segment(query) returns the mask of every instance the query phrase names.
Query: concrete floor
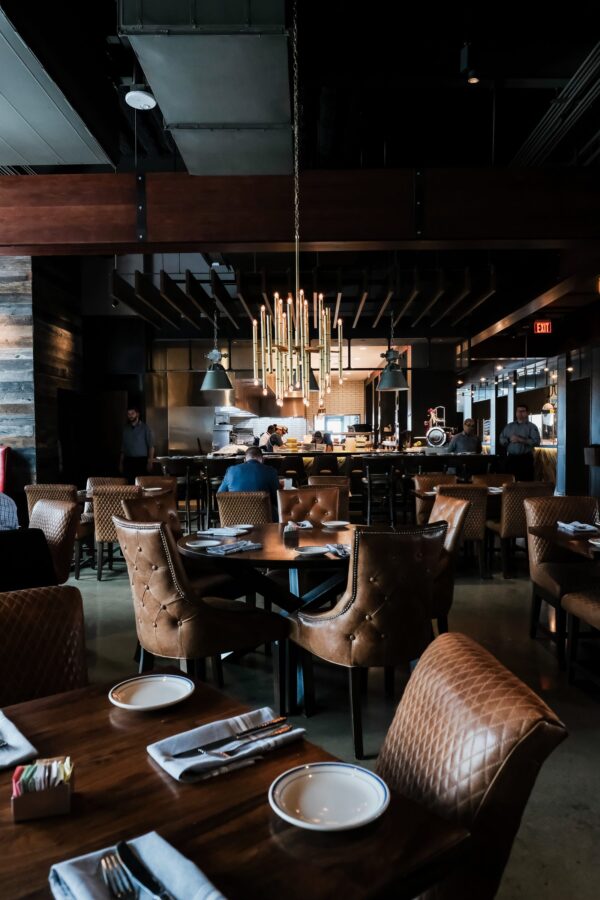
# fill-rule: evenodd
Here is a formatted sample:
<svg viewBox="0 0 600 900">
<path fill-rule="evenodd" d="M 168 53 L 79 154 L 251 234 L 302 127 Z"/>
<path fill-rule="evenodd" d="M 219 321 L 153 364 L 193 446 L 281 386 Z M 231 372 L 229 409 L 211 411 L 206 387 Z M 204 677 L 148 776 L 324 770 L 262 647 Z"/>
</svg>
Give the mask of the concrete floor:
<svg viewBox="0 0 600 900">
<path fill-rule="evenodd" d="M 597 762 L 600 745 L 600 693 L 588 685 L 567 686 L 565 675 L 558 672 L 553 651 L 547 642 L 529 640 L 528 634 L 529 582 L 524 571 L 517 579 L 505 581 L 497 573 L 490 582 L 468 575 L 458 577 L 454 605 L 450 618 L 450 628 L 472 636 L 539 694 L 566 724 L 570 737 L 547 759 L 534 788 L 498 895 L 501 900 L 560 900 L 575 895 L 580 900 L 594 900 L 600 895 L 600 767 Z M 85 569 L 78 584 L 84 598 L 90 680 L 110 685 L 135 672 L 132 654 L 135 643 L 135 629 L 127 576 L 118 566 L 98 584 L 92 571 Z M 344 760 L 353 761 L 346 682 L 343 672 L 321 664 L 315 668 L 318 711 L 310 720 L 303 720 L 308 738 Z M 225 662 L 226 691 L 253 707 L 272 704 L 271 661 L 257 651 L 237 663 Z M 371 768 L 398 701 L 384 699 L 381 672 L 373 671 L 364 705 L 365 751 L 372 756 L 363 763 Z"/>
</svg>

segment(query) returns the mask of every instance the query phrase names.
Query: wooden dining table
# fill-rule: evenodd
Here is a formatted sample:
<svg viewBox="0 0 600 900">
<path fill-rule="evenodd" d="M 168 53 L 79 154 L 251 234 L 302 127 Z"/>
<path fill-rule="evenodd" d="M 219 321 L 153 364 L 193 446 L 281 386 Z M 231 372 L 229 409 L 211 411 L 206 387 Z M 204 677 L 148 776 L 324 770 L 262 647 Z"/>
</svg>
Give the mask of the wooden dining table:
<svg viewBox="0 0 600 900">
<path fill-rule="evenodd" d="M 382 816 L 369 825 L 351 831 L 331 833 L 310 832 L 284 822 L 269 808 L 268 789 L 273 780 L 291 767 L 335 758 L 305 738 L 266 754 L 253 765 L 194 784 L 177 782 L 156 764 L 146 752 L 147 744 L 202 724 L 248 711 L 235 700 L 199 682 L 193 695 L 180 704 L 154 712 L 130 712 L 110 705 L 106 687 L 96 685 L 6 708 L 5 713 L 32 742 L 41 757 L 70 754 L 74 765 L 75 793 L 70 814 L 14 824 L 10 808 L 11 770 L 0 771 L 0 847 L 0 897 L 5 898 L 49 898 L 48 877 L 51 864 L 102 849 L 154 830 L 197 865 L 229 900 L 330 898 L 337 894 L 348 900 L 367 900 L 378 897 L 411 898 L 447 874 L 468 849 L 469 832 L 393 791 L 390 805 Z"/>
<path fill-rule="evenodd" d="M 590 537 L 600 540 L 600 529 L 597 530 L 595 534 L 590 533 L 577 535 L 570 532 L 555 525 L 547 526 L 531 526 L 528 530 L 530 534 L 540 537 L 561 548 L 588 559 L 596 559 L 600 553 L 600 546 L 595 546 L 589 542 Z"/>
<path fill-rule="evenodd" d="M 270 523 L 254 527 L 250 532 L 234 537 L 217 538 L 221 544 L 230 544 L 242 539 L 261 544 L 260 549 L 246 551 L 220 556 L 207 553 L 205 549 L 191 547 L 196 540 L 211 536 L 191 534 L 178 539 L 178 550 L 184 557 L 205 560 L 244 581 L 249 588 L 269 598 L 281 608 L 291 613 L 310 604 L 321 604 L 325 597 L 346 583 L 349 561 L 331 553 L 317 556 L 305 556 L 298 552 L 298 548 L 308 546 L 324 546 L 328 544 L 344 544 L 352 546 L 356 526 L 349 525 L 341 530 L 316 526 L 310 529 L 298 529 L 286 532 L 284 524 Z M 299 572 L 316 570 L 323 574 L 323 579 L 318 586 L 301 594 Z M 284 570 L 288 572 L 289 590 L 285 590 L 279 581 L 275 582 L 263 574 L 264 570 Z"/>
</svg>

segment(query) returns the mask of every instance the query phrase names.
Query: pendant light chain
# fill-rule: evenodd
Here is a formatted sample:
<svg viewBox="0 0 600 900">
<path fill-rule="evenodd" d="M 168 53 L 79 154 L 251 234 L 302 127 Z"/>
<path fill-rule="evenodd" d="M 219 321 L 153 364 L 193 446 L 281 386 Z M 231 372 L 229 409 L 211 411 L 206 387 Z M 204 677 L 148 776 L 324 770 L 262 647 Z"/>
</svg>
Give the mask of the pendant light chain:
<svg viewBox="0 0 600 900">
<path fill-rule="evenodd" d="M 295 250 L 295 298 L 300 297 L 300 267 L 299 263 L 300 243 L 300 193 L 299 170 L 299 90 L 298 86 L 299 74 L 298 49 L 297 4 L 297 0 L 293 1 L 292 32 L 293 87 L 293 164 L 294 186 L 294 228 Z"/>
</svg>

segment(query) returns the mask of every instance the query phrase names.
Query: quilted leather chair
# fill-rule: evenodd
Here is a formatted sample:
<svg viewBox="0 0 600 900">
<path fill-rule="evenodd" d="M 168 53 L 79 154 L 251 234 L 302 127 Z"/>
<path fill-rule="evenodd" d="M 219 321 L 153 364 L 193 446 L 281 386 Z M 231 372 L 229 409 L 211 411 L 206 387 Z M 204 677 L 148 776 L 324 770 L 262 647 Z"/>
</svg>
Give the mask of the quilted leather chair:
<svg viewBox="0 0 600 900">
<path fill-rule="evenodd" d="M 436 496 L 430 516 L 429 524 L 445 522 L 447 526 L 443 547 L 435 574 L 430 615 L 437 620 L 438 633 L 448 632 L 448 614 L 453 603 L 455 563 L 461 541 L 464 525 L 470 506 L 470 501 L 444 496 Z"/>
<path fill-rule="evenodd" d="M 563 550 L 550 542 L 528 533 L 529 572 L 532 585 L 532 595 L 530 629 L 530 638 L 535 638 L 537 633 L 542 601 L 548 602 L 556 611 L 556 630 L 553 636 L 556 641 L 558 662 L 562 669 L 565 664 L 566 615 L 561 603 L 561 598 L 565 594 L 580 590 L 586 590 L 596 585 L 600 588 L 600 568 L 595 562 L 577 558 L 573 553 Z M 557 521 L 579 521 L 593 523 L 598 501 L 593 497 L 558 497 L 526 498 L 524 504 L 527 527 L 555 525 Z"/>
<path fill-rule="evenodd" d="M 96 488 L 113 485 L 127 485 L 127 480 L 123 477 L 101 476 L 91 476 L 87 478 L 86 487 L 86 495 L 92 499 L 86 500 L 82 517 L 82 521 L 89 521 L 93 523 L 93 495 Z"/>
<path fill-rule="evenodd" d="M 182 530 L 175 502 L 174 494 L 167 492 L 160 495 L 145 495 L 121 501 L 122 509 L 126 518 L 131 521 L 142 522 L 162 522 L 168 525 L 176 540 L 182 536 Z"/>
<path fill-rule="evenodd" d="M 314 487 L 297 488 L 293 490 L 278 491 L 278 506 L 279 522 L 284 523 L 308 520 L 314 525 L 320 525 L 323 521 L 339 519 L 339 488 L 330 486 Z"/>
<path fill-rule="evenodd" d="M 485 544 L 488 494 L 487 487 L 471 485 L 454 485 L 440 484 L 438 492 L 440 496 L 446 496 L 469 501 L 471 505 L 464 523 L 462 536 L 463 540 L 473 542 L 478 552 L 480 578 L 484 578 L 486 574 L 485 555 Z"/>
<path fill-rule="evenodd" d="M 122 501 L 136 498 L 141 496 L 141 489 L 137 486 L 124 484 L 120 485 L 110 485 L 94 486 L 93 499 L 95 537 L 97 552 L 97 580 L 101 580 L 103 571 L 105 545 L 107 547 L 108 563 L 110 569 L 112 569 L 113 559 L 113 544 L 118 540 L 112 519 L 116 515 L 122 515 Z"/>
<path fill-rule="evenodd" d="M 345 521 L 350 521 L 349 503 L 350 491 L 350 478 L 346 476 L 318 475 L 311 475 L 308 479 L 308 483 L 309 487 L 317 487 L 328 486 L 337 487 L 339 491 L 339 518 Z"/>
<path fill-rule="evenodd" d="M 192 582 L 185 571 L 171 531 L 164 523 L 137 523 L 114 517 L 114 524 L 123 555 L 126 561 L 131 585 L 138 639 L 142 649 L 140 670 L 152 665 L 154 656 L 186 660 L 188 671 L 197 672 L 196 663 L 209 657 L 220 659 L 221 652 L 247 649 L 268 641 L 276 643 L 275 681 L 281 688 L 281 696 L 277 697 L 279 709 L 285 708 L 285 660 L 284 643 L 288 628 L 287 619 L 220 596 L 220 588 L 228 583 L 228 576 L 212 576 Z"/>
<path fill-rule="evenodd" d="M 177 478 L 173 476 L 162 476 L 146 475 L 144 476 L 136 476 L 135 480 L 135 484 L 143 489 L 159 487 L 164 490 L 171 491 L 175 498 L 177 494 Z"/>
<path fill-rule="evenodd" d="M 262 491 L 252 492 L 224 492 L 217 495 L 219 518 L 221 526 L 229 526 L 239 524 L 265 525 L 273 522 L 273 514 L 270 493 Z"/>
<path fill-rule="evenodd" d="M 430 492 L 440 484 L 453 485 L 457 484 L 457 476 L 441 472 L 414 476 L 414 487 L 415 491 L 424 492 Z M 431 497 L 415 497 L 415 520 L 417 525 L 424 525 L 428 522 L 435 498 Z"/>
<path fill-rule="evenodd" d="M 512 550 L 516 538 L 527 538 L 527 526 L 525 517 L 524 500 L 530 497 L 548 497 L 554 494 L 554 485 L 548 482 L 513 482 L 505 485 L 501 497 L 501 504 L 500 521 L 487 520 L 486 525 L 490 538 L 490 557 L 492 559 L 496 535 L 500 538 L 503 578 L 509 578 L 514 562 Z"/>
<path fill-rule="evenodd" d="M 75 502 L 77 498 L 77 489 L 75 485 L 67 484 L 33 484 L 25 486 L 25 491 L 29 518 L 30 520 L 35 504 L 40 500 L 54 500 Z"/>
<path fill-rule="evenodd" d="M 365 668 L 406 666 L 420 655 L 431 640 L 432 634 L 430 615 L 431 596 L 435 571 L 438 565 L 447 526 L 441 523 L 422 528 L 404 529 L 395 532 L 355 531 L 346 591 L 331 610 L 314 613 L 299 611 L 289 617 L 291 640 L 303 650 L 302 659 L 307 675 L 305 679 L 305 695 L 310 681 L 310 654 L 348 669 L 355 754 L 358 759 L 363 757 L 360 693 L 360 670 Z"/>
<path fill-rule="evenodd" d="M 515 477 L 513 474 L 491 473 L 484 474 L 473 474 L 472 479 L 472 485 L 491 487 L 502 487 L 506 485 L 510 485 L 515 483 Z"/>
<path fill-rule="evenodd" d="M 0 634 L 2 638 L 2 651 L 0 655 L 0 707 L 86 686 L 87 682 L 83 609 L 81 595 L 78 589 L 68 586 L 52 586 L 0 593 Z"/>
<path fill-rule="evenodd" d="M 562 595 L 561 606 L 567 615 L 566 627 L 567 631 L 567 665 L 569 682 L 574 682 L 576 672 L 579 668 L 585 673 L 586 677 L 600 685 L 600 678 L 595 670 L 577 661 L 577 652 L 580 634 L 580 622 L 584 623 L 596 630 L 600 630 L 600 583 L 597 589 L 581 590 Z"/>
<path fill-rule="evenodd" d="M 400 702 L 377 761 L 377 771 L 392 789 L 471 831 L 471 851 L 451 876 L 426 893 L 425 897 L 437 900 L 490 900 L 496 895 L 526 803 L 545 758 L 568 736 L 563 724 L 543 701 L 485 650 L 462 634 L 443 634 L 430 645 L 420 659 Z"/>
<path fill-rule="evenodd" d="M 57 583 L 61 584 L 67 581 L 69 577 L 75 541 L 79 522 L 79 508 L 77 503 L 57 500 L 38 500 L 30 517 L 30 528 L 40 529 L 44 534 L 52 557 Z"/>
</svg>

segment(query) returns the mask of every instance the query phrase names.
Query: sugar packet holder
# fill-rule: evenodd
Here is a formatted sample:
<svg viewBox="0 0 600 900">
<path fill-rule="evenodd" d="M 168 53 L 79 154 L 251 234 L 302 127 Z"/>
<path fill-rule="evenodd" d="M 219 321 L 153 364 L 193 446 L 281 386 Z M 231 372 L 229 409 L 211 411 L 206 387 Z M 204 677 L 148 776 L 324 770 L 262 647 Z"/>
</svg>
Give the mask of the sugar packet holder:
<svg viewBox="0 0 600 900">
<path fill-rule="evenodd" d="M 18 766 L 13 773 L 13 794 L 11 798 L 12 816 L 15 823 L 35 819 L 67 814 L 71 809 L 71 800 L 74 789 L 74 776 L 69 757 L 57 757 L 46 759 L 37 759 L 33 765 L 43 767 L 56 763 L 63 766 L 63 773 L 67 771 L 66 779 L 54 785 L 37 790 L 30 790 L 18 794 L 18 781 L 29 766 Z"/>
</svg>

